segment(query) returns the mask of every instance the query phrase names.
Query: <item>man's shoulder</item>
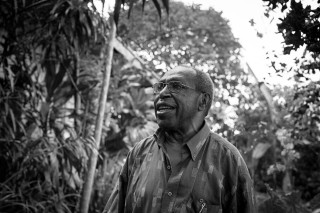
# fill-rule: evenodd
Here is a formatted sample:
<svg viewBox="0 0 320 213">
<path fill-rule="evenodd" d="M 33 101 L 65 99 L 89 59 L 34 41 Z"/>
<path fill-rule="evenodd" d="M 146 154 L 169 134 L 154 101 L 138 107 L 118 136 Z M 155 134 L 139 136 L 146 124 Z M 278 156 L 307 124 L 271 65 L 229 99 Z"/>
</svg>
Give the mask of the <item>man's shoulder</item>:
<svg viewBox="0 0 320 213">
<path fill-rule="evenodd" d="M 156 142 L 156 138 L 154 134 L 151 135 L 143 139 L 136 143 L 135 144 L 132 149 L 131 152 L 133 152 L 137 154 L 145 152 L 145 150 L 150 149 L 150 147 L 154 145 Z"/>
<path fill-rule="evenodd" d="M 249 174 L 246 163 L 243 158 L 243 157 L 237 148 L 231 143 L 227 140 L 221 136 L 211 131 L 211 143 L 216 144 L 215 146 L 220 146 L 220 150 L 221 152 L 219 156 L 223 158 L 225 161 L 232 162 L 232 163 L 234 166 L 234 168 L 237 168 L 240 172 L 241 176 L 248 176 Z"/>
<path fill-rule="evenodd" d="M 231 154 L 236 157 L 241 156 L 240 152 L 239 151 L 233 144 L 223 137 L 212 131 L 210 132 L 211 138 L 212 138 L 211 143 L 217 143 L 217 145 L 221 146 L 222 150 L 224 150 L 226 152 Z"/>
</svg>

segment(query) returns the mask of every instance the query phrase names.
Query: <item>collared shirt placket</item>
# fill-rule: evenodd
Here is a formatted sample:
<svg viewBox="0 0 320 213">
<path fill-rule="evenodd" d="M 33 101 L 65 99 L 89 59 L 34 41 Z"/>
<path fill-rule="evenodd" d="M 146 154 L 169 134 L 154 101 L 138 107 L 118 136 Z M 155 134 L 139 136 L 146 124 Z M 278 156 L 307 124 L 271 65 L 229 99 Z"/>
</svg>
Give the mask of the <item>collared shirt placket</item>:
<svg viewBox="0 0 320 213">
<path fill-rule="evenodd" d="M 191 191 L 187 193 L 191 193 L 192 189 L 193 189 L 196 178 L 198 174 L 199 168 L 201 161 L 196 161 L 195 158 L 196 158 L 198 153 L 194 153 L 188 157 L 188 158 L 179 169 L 173 171 L 167 154 L 165 150 L 164 151 L 163 149 L 166 160 L 165 159 L 166 166 L 169 171 L 168 170 L 169 176 L 166 189 L 165 188 L 163 199 L 162 197 L 161 212 L 169 212 L 167 213 L 176 212 L 180 212 L 183 203 L 178 203 L 177 200 L 177 195 L 182 193 L 181 192 L 180 183 L 183 178 L 185 174 L 184 174 L 188 166 L 189 167 L 194 168 L 193 170 L 192 177 L 189 181 L 188 188 Z M 168 168 L 169 166 L 170 168 L 169 170 Z"/>
</svg>

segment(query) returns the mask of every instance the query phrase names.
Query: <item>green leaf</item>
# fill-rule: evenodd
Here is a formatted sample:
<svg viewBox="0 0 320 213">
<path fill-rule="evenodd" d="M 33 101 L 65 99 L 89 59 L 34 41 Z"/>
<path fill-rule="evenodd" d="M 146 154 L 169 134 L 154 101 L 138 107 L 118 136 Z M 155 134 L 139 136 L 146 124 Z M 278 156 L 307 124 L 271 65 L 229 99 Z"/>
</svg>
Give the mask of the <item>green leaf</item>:
<svg viewBox="0 0 320 213">
<path fill-rule="evenodd" d="M 264 155 L 266 152 L 271 146 L 271 144 L 267 143 L 258 143 L 254 149 L 252 155 L 253 158 L 255 159 L 259 159 L 264 156 Z"/>
<path fill-rule="evenodd" d="M 121 6 L 121 0 L 116 0 L 115 4 L 114 15 L 114 20 L 116 27 L 118 24 L 120 14 Z"/>
<path fill-rule="evenodd" d="M 161 20 L 161 9 L 160 5 L 157 0 L 152 0 L 158 12 L 160 18 Z"/>
<path fill-rule="evenodd" d="M 288 46 L 284 47 L 284 51 L 283 49 L 284 54 L 288 55 L 289 53 L 290 55 L 291 50 L 295 49 L 292 47 L 294 46 Z"/>
<path fill-rule="evenodd" d="M 36 140 L 41 139 L 39 138 L 43 137 L 43 133 L 42 129 L 38 128 L 40 127 L 34 123 L 30 125 L 27 129 L 27 135 L 29 139 L 30 137 L 30 139 L 35 141 Z"/>
<path fill-rule="evenodd" d="M 62 64 L 57 64 L 57 69 L 59 69 L 57 74 L 52 78 L 53 82 L 51 87 L 51 91 L 48 91 L 48 95 L 49 94 L 53 95 L 55 91 L 58 87 L 63 81 L 63 79 L 65 76 L 67 69 L 69 68 L 70 60 L 68 60 L 61 63 Z M 49 97 L 50 99 L 52 98 L 50 97 Z"/>
<path fill-rule="evenodd" d="M 59 8 L 59 7 L 65 2 L 61 1 L 57 3 L 56 3 L 50 12 L 51 15 L 53 15 L 57 13 L 57 11 Z"/>
<path fill-rule="evenodd" d="M 12 109 L 9 109 L 10 114 L 13 128 L 14 133 L 15 132 L 17 132 L 16 121 L 16 117 L 15 119 L 14 113 Z"/>
<path fill-rule="evenodd" d="M 142 12 L 144 12 L 144 9 L 146 0 L 143 0 L 142 3 Z"/>
<path fill-rule="evenodd" d="M 56 89 L 54 96 L 54 106 L 58 108 L 64 105 L 73 95 L 75 91 L 74 87 L 72 86 L 70 81 L 65 81 L 60 87 Z"/>
<path fill-rule="evenodd" d="M 11 67 L 8 67 L 7 70 L 9 74 L 10 85 L 11 87 L 11 91 L 14 92 L 14 73 L 12 72 Z"/>
<path fill-rule="evenodd" d="M 133 7 L 134 0 L 130 0 L 130 2 L 128 14 L 128 20 L 130 16 L 131 15 L 131 11 Z"/>
<path fill-rule="evenodd" d="M 315 196 L 314 196 L 310 202 L 310 206 L 313 211 L 316 212 L 318 211 L 319 213 L 320 209 L 320 193 L 319 193 Z"/>
<path fill-rule="evenodd" d="M 169 14 L 169 0 L 162 0 L 162 1 L 167 13 Z"/>
<path fill-rule="evenodd" d="M 88 39 L 93 35 L 94 37 L 94 41 L 96 41 L 97 34 L 95 29 L 94 22 L 93 24 L 95 17 L 89 15 L 91 14 L 87 13 L 85 15 L 86 17 L 86 21 L 88 22 L 86 22 L 88 26 L 87 26 L 90 31 L 90 33 Z"/>
</svg>

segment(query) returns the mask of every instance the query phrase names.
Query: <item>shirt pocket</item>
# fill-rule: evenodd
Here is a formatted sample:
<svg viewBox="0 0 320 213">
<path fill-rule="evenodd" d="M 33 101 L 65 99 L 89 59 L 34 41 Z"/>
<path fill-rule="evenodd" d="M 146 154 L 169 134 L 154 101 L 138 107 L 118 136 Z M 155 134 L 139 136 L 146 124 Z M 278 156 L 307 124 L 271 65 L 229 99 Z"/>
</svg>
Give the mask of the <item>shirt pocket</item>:
<svg viewBox="0 0 320 213">
<path fill-rule="evenodd" d="M 222 213 L 222 208 L 218 205 L 208 205 L 210 204 L 206 205 L 206 209 L 203 210 L 202 213 Z"/>
<path fill-rule="evenodd" d="M 200 200 L 193 201 L 193 205 L 187 205 L 186 213 L 222 213 L 222 209 L 220 205 L 215 205 L 209 204 L 203 199 L 198 199 Z"/>
</svg>

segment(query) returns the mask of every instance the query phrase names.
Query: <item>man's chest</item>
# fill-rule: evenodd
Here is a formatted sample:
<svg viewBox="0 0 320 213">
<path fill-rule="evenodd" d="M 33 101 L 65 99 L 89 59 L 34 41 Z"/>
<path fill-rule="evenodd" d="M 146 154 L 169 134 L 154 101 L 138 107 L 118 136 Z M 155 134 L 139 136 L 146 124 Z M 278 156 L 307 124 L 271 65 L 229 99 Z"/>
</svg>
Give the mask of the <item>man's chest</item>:
<svg viewBox="0 0 320 213">
<path fill-rule="evenodd" d="M 159 150 L 148 154 L 139 158 L 135 159 L 133 170 L 129 178 L 128 189 L 128 198 L 126 204 L 132 212 L 198 212 L 202 209 L 213 208 L 219 209 L 221 205 L 221 198 L 224 193 L 224 189 L 223 184 L 224 176 L 217 166 L 204 156 L 205 153 L 199 153 L 198 157 L 194 160 L 188 155 L 177 156 L 178 152 L 169 154 Z"/>
</svg>

